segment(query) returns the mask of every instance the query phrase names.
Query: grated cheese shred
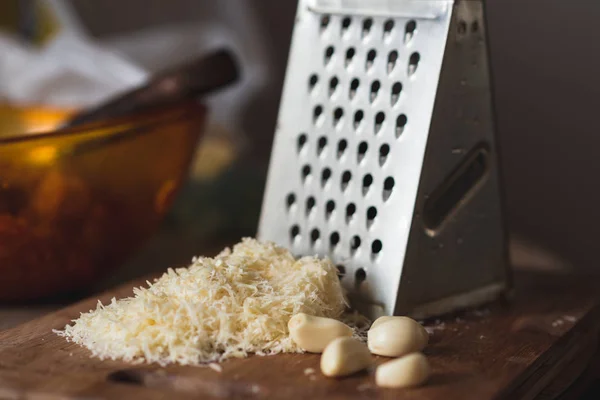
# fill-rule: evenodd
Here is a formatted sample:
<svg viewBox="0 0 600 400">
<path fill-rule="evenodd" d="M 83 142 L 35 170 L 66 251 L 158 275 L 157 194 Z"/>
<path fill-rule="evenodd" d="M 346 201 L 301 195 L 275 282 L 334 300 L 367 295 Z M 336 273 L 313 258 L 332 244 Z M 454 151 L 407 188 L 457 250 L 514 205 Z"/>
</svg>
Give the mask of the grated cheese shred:
<svg viewBox="0 0 600 400">
<path fill-rule="evenodd" d="M 247 237 L 231 249 L 226 249 L 215 258 L 197 257 L 188 268 L 170 269 L 147 287 L 134 288 L 134 296 L 118 300 L 114 298 L 106 306 L 99 302 L 96 309 L 82 314 L 62 331 L 54 331 L 59 335 L 89 349 L 93 355 L 102 359 L 120 359 L 128 362 L 193 365 L 247 356 L 250 352 L 260 355 L 302 351 L 290 338 L 287 326 L 288 321 L 295 313 L 301 313 L 341 319 L 346 308 L 347 303 L 334 266 L 329 260 L 310 257 L 295 259 L 289 251 L 272 243 L 263 243 Z"/>
</svg>

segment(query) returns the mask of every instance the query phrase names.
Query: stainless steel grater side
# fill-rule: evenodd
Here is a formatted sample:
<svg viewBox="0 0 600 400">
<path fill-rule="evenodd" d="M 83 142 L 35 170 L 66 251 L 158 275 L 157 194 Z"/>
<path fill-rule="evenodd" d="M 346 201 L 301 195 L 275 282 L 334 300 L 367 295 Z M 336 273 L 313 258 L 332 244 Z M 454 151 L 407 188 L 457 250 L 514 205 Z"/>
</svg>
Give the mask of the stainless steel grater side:
<svg viewBox="0 0 600 400">
<path fill-rule="evenodd" d="M 370 315 L 405 314 L 423 318 L 490 301 L 507 291 L 509 278 L 494 127 L 484 8 L 481 0 L 299 0 L 258 234 L 259 238 L 287 246 L 296 254 L 330 256 L 339 267 L 342 283 L 348 289 L 355 306 Z"/>
</svg>

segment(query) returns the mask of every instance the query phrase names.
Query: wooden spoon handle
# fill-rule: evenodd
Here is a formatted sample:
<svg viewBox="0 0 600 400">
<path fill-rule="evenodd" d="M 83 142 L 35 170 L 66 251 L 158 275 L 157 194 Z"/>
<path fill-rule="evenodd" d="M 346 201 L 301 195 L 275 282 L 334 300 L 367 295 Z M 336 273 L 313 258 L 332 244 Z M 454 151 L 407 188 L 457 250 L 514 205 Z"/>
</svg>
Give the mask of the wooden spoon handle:
<svg viewBox="0 0 600 400">
<path fill-rule="evenodd" d="M 145 109 L 174 103 L 185 99 L 196 98 L 224 87 L 236 81 L 239 76 L 239 70 L 232 54 L 226 50 L 218 50 L 200 58 L 157 75 L 143 86 L 115 97 L 97 106 L 78 113 L 64 124 L 61 128 L 66 128 L 85 123 L 93 122 L 104 119 L 118 117 L 134 112 L 138 112 Z"/>
</svg>

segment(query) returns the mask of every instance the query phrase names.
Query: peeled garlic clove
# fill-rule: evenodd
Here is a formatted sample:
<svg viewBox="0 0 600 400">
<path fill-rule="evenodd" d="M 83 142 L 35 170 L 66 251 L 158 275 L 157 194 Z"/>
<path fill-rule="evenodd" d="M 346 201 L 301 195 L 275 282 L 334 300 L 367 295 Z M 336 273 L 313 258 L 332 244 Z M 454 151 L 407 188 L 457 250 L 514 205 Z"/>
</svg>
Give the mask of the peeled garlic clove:
<svg viewBox="0 0 600 400">
<path fill-rule="evenodd" d="M 313 316 L 302 313 L 300 313 L 293 316 L 288 323 L 289 334 L 293 341 L 301 348 L 306 351 L 316 353 L 321 353 L 330 342 L 339 337 L 347 337 L 352 336 L 353 330 L 345 324 L 335 319 Z"/>
<path fill-rule="evenodd" d="M 395 318 L 402 318 L 404 317 L 387 316 L 384 316 L 377 318 L 371 325 L 370 329 L 374 329 L 376 326 L 384 322 L 391 320 Z"/>
<path fill-rule="evenodd" d="M 429 336 L 425 329 L 416 321 L 407 317 L 381 317 L 373 323 L 368 333 L 368 348 L 374 354 L 391 357 L 396 357 L 423 350 L 428 342 Z"/>
<path fill-rule="evenodd" d="M 372 324 L 370 328 L 371 329 L 373 329 L 377 326 L 384 322 L 407 319 L 416 322 L 419 326 L 426 345 L 429 339 L 429 335 L 426 330 L 421 324 L 414 320 L 408 317 L 402 316 L 384 316 L 377 318 Z"/>
<path fill-rule="evenodd" d="M 425 356 L 420 353 L 413 353 L 403 357 L 387 362 L 378 366 L 375 373 L 375 381 L 378 386 L 388 388 L 402 388 L 418 386 L 424 383 L 429 377 L 431 373 L 430 366 Z"/>
<path fill-rule="evenodd" d="M 359 341 L 350 337 L 342 337 L 334 340 L 326 346 L 321 357 L 320 367 L 323 374 L 329 377 L 340 377 L 350 375 L 370 367 L 372 363 L 371 355 L 367 347 Z"/>
</svg>

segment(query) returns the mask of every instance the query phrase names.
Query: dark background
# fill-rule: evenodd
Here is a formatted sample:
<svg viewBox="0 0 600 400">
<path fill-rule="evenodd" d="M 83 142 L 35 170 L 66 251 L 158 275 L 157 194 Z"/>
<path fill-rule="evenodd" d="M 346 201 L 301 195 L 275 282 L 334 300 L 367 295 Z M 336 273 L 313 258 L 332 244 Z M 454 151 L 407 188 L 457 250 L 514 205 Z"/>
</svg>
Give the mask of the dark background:
<svg viewBox="0 0 600 400">
<path fill-rule="evenodd" d="M 595 180 L 600 167 L 596 154 L 599 144 L 600 49 L 597 30 L 600 19 L 600 2 L 589 0 L 488 0 L 489 33 L 497 110 L 498 133 L 502 151 L 502 159 L 509 225 L 512 232 L 541 244 L 570 261 L 576 268 L 595 269 L 596 242 L 600 236 L 597 206 L 600 202 L 600 191 Z M 247 112 L 246 125 L 262 158 L 268 152 L 281 88 L 296 2 L 287 0 L 252 0 L 264 34 L 265 43 L 270 51 L 277 83 Z M 103 37 L 162 23 L 202 23 L 202 14 L 195 0 L 180 0 L 171 2 L 134 0 L 125 2 L 105 1 L 101 7 L 91 0 L 84 0 L 73 3 L 93 34 Z M 250 0 L 226 0 L 233 8 L 236 2 Z"/>
</svg>

